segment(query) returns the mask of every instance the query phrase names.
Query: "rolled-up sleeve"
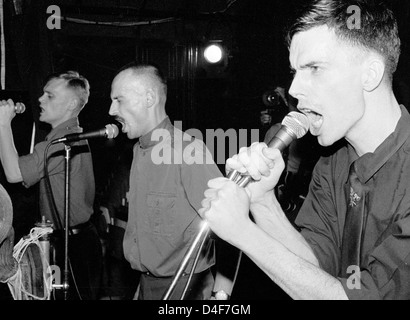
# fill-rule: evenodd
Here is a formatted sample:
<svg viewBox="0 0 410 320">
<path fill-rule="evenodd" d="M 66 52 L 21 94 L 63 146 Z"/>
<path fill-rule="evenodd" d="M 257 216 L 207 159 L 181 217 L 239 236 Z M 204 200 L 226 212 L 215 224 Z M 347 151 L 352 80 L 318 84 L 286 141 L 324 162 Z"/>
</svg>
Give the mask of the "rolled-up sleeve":
<svg viewBox="0 0 410 320">
<path fill-rule="evenodd" d="M 211 154 L 203 142 L 197 139 L 190 146 L 195 152 L 195 157 L 190 158 L 190 164 L 186 164 L 185 158 L 182 165 L 181 179 L 188 199 L 193 208 L 197 211 L 202 207 L 201 203 L 204 198 L 204 191 L 208 188 L 207 185 L 208 181 L 215 178 L 223 176 L 214 161 Z"/>
<path fill-rule="evenodd" d="M 44 177 L 44 153 L 48 143 L 47 141 L 36 144 L 34 148 L 33 153 L 19 157 L 19 165 L 24 184 L 27 188 L 35 184 Z M 62 170 L 60 169 L 65 167 L 60 165 L 64 160 L 62 150 L 62 146 L 51 146 L 48 151 L 48 156 L 49 160 L 48 167 L 49 174 L 55 174 L 57 169 Z M 55 157 L 59 155 L 62 157 Z"/>
<path fill-rule="evenodd" d="M 27 188 L 37 183 L 41 178 L 41 172 L 42 170 L 41 165 L 44 161 L 40 160 L 44 157 L 39 155 L 39 144 L 34 149 L 33 153 L 19 157 L 19 165 L 24 184 Z M 42 151 L 44 152 L 44 147 Z"/>
</svg>

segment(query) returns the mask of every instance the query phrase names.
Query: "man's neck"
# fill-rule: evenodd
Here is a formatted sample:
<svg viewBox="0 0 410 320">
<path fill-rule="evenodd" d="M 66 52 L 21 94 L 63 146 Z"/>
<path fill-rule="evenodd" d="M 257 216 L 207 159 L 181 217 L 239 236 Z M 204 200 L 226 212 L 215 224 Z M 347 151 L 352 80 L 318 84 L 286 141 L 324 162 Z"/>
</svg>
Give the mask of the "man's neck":
<svg viewBox="0 0 410 320">
<path fill-rule="evenodd" d="M 394 95 L 391 91 L 382 91 L 377 94 L 367 96 L 365 100 L 365 113 L 358 126 L 349 133 L 346 139 L 354 148 L 356 152 L 359 156 L 370 152 L 374 152 L 377 148 L 388 136 L 394 132 L 401 115 L 400 105 L 398 103 Z"/>
</svg>

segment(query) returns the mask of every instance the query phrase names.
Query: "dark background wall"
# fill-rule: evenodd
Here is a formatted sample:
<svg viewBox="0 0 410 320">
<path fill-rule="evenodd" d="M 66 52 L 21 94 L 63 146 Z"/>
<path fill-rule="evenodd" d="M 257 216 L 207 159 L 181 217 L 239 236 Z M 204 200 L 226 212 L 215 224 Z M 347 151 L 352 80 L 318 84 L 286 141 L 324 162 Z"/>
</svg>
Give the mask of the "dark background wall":
<svg viewBox="0 0 410 320">
<path fill-rule="evenodd" d="M 142 61 L 154 61 L 163 68 L 169 79 L 169 93 L 167 109 L 172 120 L 182 120 L 184 129 L 193 128 L 204 129 L 258 128 L 258 113 L 263 106 L 262 95 L 267 88 L 277 83 L 288 81 L 287 51 L 284 45 L 282 32 L 287 18 L 293 10 L 293 2 L 271 1 L 258 1 L 257 5 L 251 1 L 184 1 L 78 1 L 18 0 L 5 2 L 5 18 L 7 63 L 6 68 L 6 89 L 25 93 L 27 105 L 36 124 L 36 141 L 41 140 L 49 130 L 47 126 L 38 122 L 38 98 L 42 92 L 43 80 L 49 73 L 71 69 L 78 71 L 89 79 L 91 86 L 91 95 L 88 104 L 79 117 L 85 130 L 97 129 L 112 121 L 108 115 L 111 81 L 117 69 L 135 59 Z M 97 187 L 103 188 L 109 168 L 115 160 L 117 148 L 121 148 L 121 142 L 124 137 L 120 136 L 115 143 L 108 144 L 104 141 L 91 140 L 95 160 Z M 216 39 L 221 40 L 228 53 L 226 60 L 215 68 L 205 64 L 201 55 L 205 42 Z M 46 26 L 53 12 L 46 13 L 50 5 L 57 5 L 61 10 L 61 28 L 51 30 Z M 25 144 L 20 150 L 25 154 L 29 145 Z M 31 128 L 25 128 L 25 133 L 30 133 Z M 114 152 L 107 152 L 107 148 L 112 148 Z"/>
<path fill-rule="evenodd" d="M 38 122 L 38 97 L 42 94 L 43 80 L 49 73 L 66 70 L 76 70 L 89 79 L 91 86 L 91 96 L 88 104 L 81 114 L 80 121 L 85 131 L 98 129 L 113 121 L 108 114 L 110 103 L 110 85 L 116 70 L 132 60 L 154 61 L 163 68 L 169 79 L 169 93 L 167 109 L 172 120 L 181 120 L 184 129 L 197 128 L 203 131 L 207 129 L 250 129 L 259 128 L 259 111 L 263 109 L 262 95 L 270 88 L 276 85 L 287 85 L 290 80 L 288 54 L 284 41 L 284 30 L 296 10 L 304 1 L 298 0 L 102 0 L 6 0 L 4 6 L 6 58 L 6 84 L 0 98 L 12 97 L 25 102 L 28 109 L 26 113 L 15 118 L 13 125 L 18 150 L 21 154 L 28 153 L 33 120 L 36 126 L 36 141 L 42 140 L 50 128 Z M 410 87 L 410 0 L 388 0 L 397 15 L 402 41 L 402 54 L 395 81 L 395 89 L 401 101 L 407 99 L 400 88 Z M 103 195 L 111 171 L 127 139 L 121 134 L 114 141 L 90 140 L 94 160 L 98 197 Z M 11 193 L 16 210 L 15 220 L 20 222 L 17 232 L 17 236 L 26 232 L 37 218 L 35 202 L 36 189 L 25 190 L 20 186 L 6 184 L 4 177 L 0 177 L 2 182 Z M 201 55 L 205 42 L 220 39 L 228 52 L 227 60 L 215 67 L 211 67 L 205 63 Z M 46 27 L 51 15 L 46 9 L 55 4 L 61 9 L 61 28 L 52 30 Z"/>
<path fill-rule="evenodd" d="M 6 46 L 6 89 L 25 92 L 29 100 L 28 104 L 37 126 L 37 140 L 42 139 L 49 128 L 38 123 L 37 99 L 41 93 L 44 77 L 51 72 L 73 69 L 77 70 L 91 81 L 91 94 L 89 102 L 80 119 L 85 130 L 96 129 L 112 121 L 107 114 L 110 104 L 110 84 L 117 69 L 134 59 L 142 61 L 152 60 L 161 66 L 169 78 L 170 91 L 167 107 L 171 120 L 182 120 L 184 128 L 215 129 L 259 128 L 258 115 L 263 106 L 262 95 L 267 89 L 278 84 L 286 85 L 290 82 L 288 54 L 284 41 L 284 29 L 296 10 L 305 1 L 297 0 L 260 0 L 256 2 L 248 0 L 140 0 L 136 1 L 126 0 L 83 1 L 79 0 L 10 0 L 5 2 Z M 410 3 L 404 0 L 389 0 L 398 17 L 403 43 L 403 52 L 397 76 L 397 83 L 409 84 Z M 211 39 L 221 39 L 229 55 L 223 64 L 213 68 L 206 64 L 201 56 L 204 44 Z M 51 30 L 46 26 L 52 14 L 46 11 L 52 5 L 59 6 L 62 15 L 61 28 Z M 103 166 L 111 160 L 106 158 L 101 162 L 99 152 L 105 152 L 106 144 L 100 141 L 92 141 L 96 156 L 96 167 Z"/>
</svg>

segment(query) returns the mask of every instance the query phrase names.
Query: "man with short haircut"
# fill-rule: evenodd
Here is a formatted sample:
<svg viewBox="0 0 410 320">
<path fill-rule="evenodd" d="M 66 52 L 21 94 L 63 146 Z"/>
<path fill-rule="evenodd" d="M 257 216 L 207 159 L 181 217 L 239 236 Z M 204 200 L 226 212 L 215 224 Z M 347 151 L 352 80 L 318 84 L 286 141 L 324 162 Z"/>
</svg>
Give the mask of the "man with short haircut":
<svg viewBox="0 0 410 320">
<path fill-rule="evenodd" d="M 378 1 L 366 0 L 317 0 L 312 2 L 300 16 L 289 33 L 290 62 L 295 74 L 289 93 L 299 100 L 298 109 L 309 118 L 311 132 L 322 146 L 330 146 L 344 138 L 345 142 L 334 154 L 322 157 L 315 167 L 307 196 L 296 220 L 300 233 L 289 223 L 272 191 L 285 167 L 279 150 L 266 148 L 266 144 L 254 144 L 227 161 L 227 170 L 247 171 L 255 180 L 244 189 L 223 178 L 211 180 L 200 213 L 204 216 L 215 233 L 244 252 L 276 283 L 294 299 L 410 299 L 410 115 L 404 106 L 398 104 L 392 89 L 392 80 L 400 56 L 400 43 L 396 21 L 391 11 Z M 349 18 L 352 13 L 350 5 L 360 10 L 361 28 L 352 28 Z M 256 223 L 252 222 L 247 213 L 250 208 Z"/>
<path fill-rule="evenodd" d="M 62 282 L 64 267 L 63 261 L 64 249 L 63 236 L 65 204 L 65 152 L 63 143 L 54 144 L 49 147 L 46 161 L 44 153 L 52 141 L 70 134 L 83 132 L 78 119 L 79 114 L 88 101 L 90 90 L 88 80 L 74 71 L 50 75 L 43 89 L 44 93 L 39 99 L 40 105 L 40 121 L 50 124 L 52 129 L 45 140 L 36 144 L 32 153 L 27 155 L 19 156 L 14 145 L 11 122 L 15 115 L 15 104 L 11 99 L 0 102 L 0 156 L 5 172 L 7 180 L 11 183 L 22 182 L 27 188 L 39 183 L 39 195 L 40 215 L 53 223 L 55 240 L 52 245 L 57 248 L 57 262 L 60 268 Z M 96 228 L 90 220 L 93 211 L 95 192 L 95 185 L 92 158 L 87 140 L 71 143 L 69 223 L 70 233 L 68 244 L 69 248 L 70 273 L 72 277 L 69 283 L 69 299 L 93 300 L 98 298 L 102 261 L 102 252 L 101 243 Z M 47 168 L 51 191 L 47 187 L 47 177 L 44 168 L 44 161 L 48 163 Z"/>
</svg>

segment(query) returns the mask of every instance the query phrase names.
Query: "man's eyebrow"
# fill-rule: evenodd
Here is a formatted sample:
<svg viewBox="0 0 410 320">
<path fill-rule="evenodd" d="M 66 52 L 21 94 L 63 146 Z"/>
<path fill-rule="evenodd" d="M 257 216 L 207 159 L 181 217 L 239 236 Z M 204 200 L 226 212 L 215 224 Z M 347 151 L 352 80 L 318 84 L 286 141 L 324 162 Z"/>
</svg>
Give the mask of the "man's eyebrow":
<svg viewBox="0 0 410 320">
<path fill-rule="evenodd" d="M 314 66 L 320 66 L 325 64 L 325 62 L 323 61 L 318 60 L 314 60 L 303 64 L 298 68 L 301 70 L 308 69 Z M 297 71 L 298 70 L 290 65 L 290 71 L 292 74 L 296 74 Z"/>
<path fill-rule="evenodd" d="M 300 69 L 304 69 L 313 67 L 314 66 L 322 65 L 325 63 L 322 61 L 316 60 L 318 61 L 311 61 L 304 64 L 300 66 Z"/>
</svg>

